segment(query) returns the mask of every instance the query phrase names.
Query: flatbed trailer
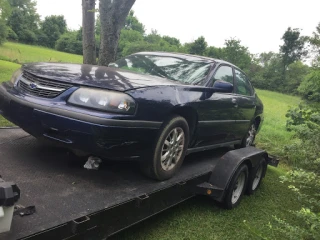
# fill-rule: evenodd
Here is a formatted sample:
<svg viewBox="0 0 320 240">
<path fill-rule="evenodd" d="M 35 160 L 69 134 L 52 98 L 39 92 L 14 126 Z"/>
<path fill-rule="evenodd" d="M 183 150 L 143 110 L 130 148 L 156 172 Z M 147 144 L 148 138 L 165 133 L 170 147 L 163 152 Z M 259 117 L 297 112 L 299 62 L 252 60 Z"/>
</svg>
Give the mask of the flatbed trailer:
<svg viewBox="0 0 320 240">
<path fill-rule="evenodd" d="M 0 173 L 5 180 L 15 182 L 21 190 L 21 197 L 18 203 L 20 208 L 31 206 L 35 206 L 36 212 L 31 215 L 22 217 L 18 215 L 14 215 L 10 232 L 0 234 L 0 240 L 23 239 L 33 240 L 42 239 L 105 239 L 135 224 L 197 195 L 207 195 L 213 199 L 222 202 L 230 189 L 230 183 L 239 166 L 246 164 L 253 169 L 256 162 L 263 157 L 268 164 L 276 166 L 278 162 L 268 156 L 266 152 L 252 147 L 232 151 L 228 148 L 224 148 L 192 154 L 188 156 L 178 174 L 170 180 L 159 182 L 149 179 L 141 174 L 137 162 L 109 162 L 103 163 L 98 171 L 83 169 L 83 161 L 72 161 L 66 150 L 55 147 L 45 145 L 20 129 L 15 129 L 0 129 Z"/>
</svg>

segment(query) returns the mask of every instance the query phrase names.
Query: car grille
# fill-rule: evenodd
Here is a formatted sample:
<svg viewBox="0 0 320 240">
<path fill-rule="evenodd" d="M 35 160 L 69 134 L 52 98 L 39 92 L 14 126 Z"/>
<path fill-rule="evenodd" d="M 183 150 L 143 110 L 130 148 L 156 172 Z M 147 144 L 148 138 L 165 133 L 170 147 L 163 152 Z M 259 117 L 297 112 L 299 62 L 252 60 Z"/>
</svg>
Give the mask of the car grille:
<svg viewBox="0 0 320 240">
<path fill-rule="evenodd" d="M 49 80 L 39 77 L 36 76 L 25 71 L 24 70 L 22 77 L 21 77 L 18 85 L 21 90 L 26 93 L 32 95 L 39 97 L 46 98 L 54 98 L 73 86 L 74 85 L 53 81 Z"/>
</svg>

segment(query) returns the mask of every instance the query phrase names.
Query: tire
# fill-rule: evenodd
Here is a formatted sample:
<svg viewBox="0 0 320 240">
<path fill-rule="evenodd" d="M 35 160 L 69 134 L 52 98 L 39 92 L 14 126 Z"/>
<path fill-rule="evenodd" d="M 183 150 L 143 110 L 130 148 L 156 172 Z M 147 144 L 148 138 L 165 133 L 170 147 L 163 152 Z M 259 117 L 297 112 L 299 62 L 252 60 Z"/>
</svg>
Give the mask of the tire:
<svg viewBox="0 0 320 240">
<path fill-rule="evenodd" d="M 230 209 L 232 209 L 239 205 L 239 204 L 244 193 L 246 189 L 248 178 L 248 167 L 244 164 L 243 163 L 236 171 L 228 187 L 224 201 L 225 208 Z"/>
<path fill-rule="evenodd" d="M 246 134 L 242 140 L 241 144 L 234 145 L 236 149 L 240 148 L 244 148 L 250 146 L 255 146 L 254 142 L 257 132 L 257 126 L 255 122 L 253 122 L 248 130 Z"/>
<path fill-rule="evenodd" d="M 247 189 L 246 193 L 249 195 L 252 195 L 259 187 L 261 183 L 267 169 L 267 163 L 265 159 L 266 158 L 261 158 L 261 159 L 256 167 L 252 169 L 252 171 L 250 174 L 248 182 Z"/>
<path fill-rule="evenodd" d="M 161 181 L 169 179 L 174 176 L 181 166 L 185 157 L 187 149 L 189 142 L 189 127 L 187 121 L 183 117 L 177 116 L 173 116 L 170 120 L 166 121 L 161 130 L 152 155 L 151 159 L 146 159 L 140 163 L 141 169 L 144 174 L 151 178 Z M 181 138 L 178 140 L 179 136 Z"/>
</svg>

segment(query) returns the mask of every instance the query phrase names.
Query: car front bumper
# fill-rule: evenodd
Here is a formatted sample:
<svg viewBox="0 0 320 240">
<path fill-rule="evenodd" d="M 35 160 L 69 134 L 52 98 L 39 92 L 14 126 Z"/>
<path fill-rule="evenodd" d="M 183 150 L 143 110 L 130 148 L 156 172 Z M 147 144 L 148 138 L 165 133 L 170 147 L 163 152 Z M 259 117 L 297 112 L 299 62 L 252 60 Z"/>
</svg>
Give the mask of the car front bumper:
<svg viewBox="0 0 320 240">
<path fill-rule="evenodd" d="M 48 139 L 60 144 L 64 147 L 83 151 L 94 155 L 112 159 L 139 159 L 150 154 L 162 123 L 158 122 L 144 121 L 132 119 L 116 119 L 92 115 L 81 112 L 71 111 L 56 104 L 47 105 L 35 103 L 30 101 L 22 95 L 19 95 L 14 88 L 7 83 L 0 84 L 0 109 L 4 117 L 35 137 Z"/>
</svg>

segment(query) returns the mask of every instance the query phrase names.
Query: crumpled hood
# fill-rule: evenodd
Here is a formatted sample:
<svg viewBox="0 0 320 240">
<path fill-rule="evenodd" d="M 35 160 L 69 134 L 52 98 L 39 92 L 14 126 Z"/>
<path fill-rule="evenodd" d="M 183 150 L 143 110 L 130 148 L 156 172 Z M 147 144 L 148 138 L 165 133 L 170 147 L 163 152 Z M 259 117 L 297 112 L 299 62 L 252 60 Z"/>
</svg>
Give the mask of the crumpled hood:
<svg viewBox="0 0 320 240">
<path fill-rule="evenodd" d="M 31 63 L 23 65 L 23 70 L 40 77 L 73 84 L 108 89 L 122 91 L 126 91 L 132 89 L 151 86 L 172 85 L 183 85 L 179 82 L 173 81 L 164 78 L 136 73 L 120 69 L 101 66 L 81 64 L 57 63 Z"/>
</svg>

